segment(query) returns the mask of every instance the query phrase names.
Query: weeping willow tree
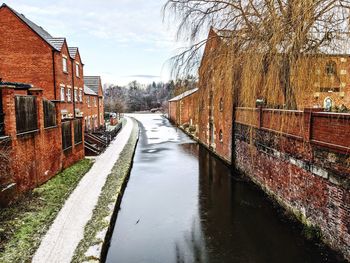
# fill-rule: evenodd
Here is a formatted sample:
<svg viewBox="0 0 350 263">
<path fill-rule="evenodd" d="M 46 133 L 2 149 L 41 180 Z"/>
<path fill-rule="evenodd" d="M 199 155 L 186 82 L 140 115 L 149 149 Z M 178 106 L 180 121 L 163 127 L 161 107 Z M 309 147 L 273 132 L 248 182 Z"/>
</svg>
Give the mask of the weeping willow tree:
<svg viewBox="0 0 350 263">
<path fill-rule="evenodd" d="M 199 64 L 203 47 L 209 39 L 204 36 L 212 26 L 222 41 L 211 54 L 210 60 L 215 61 L 215 66 L 219 71 L 228 73 L 233 77 L 229 79 L 239 92 L 238 104 L 254 107 L 256 98 L 262 98 L 270 105 L 278 105 L 286 109 L 296 109 L 298 105 L 298 97 L 309 96 L 319 88 L 311 82 L 323 76 L 315 76 L 315 72 L 323 66 L 329 54 L 344 53 L 343 48 L 348 36 L 348 29 L 350 1 L 336 0 L 225 0 L 221 1 L 211 0 L 168 0 L 164 7 L 164 14 L 178 26 L 177 34 L 178 38 L 190 42 L 190 47 L 173 58 L 174 72 L 178 75 L 189 75 Z M 329 78 L 331 82 L 338 81 L 334 76 Z"/>
</svg>

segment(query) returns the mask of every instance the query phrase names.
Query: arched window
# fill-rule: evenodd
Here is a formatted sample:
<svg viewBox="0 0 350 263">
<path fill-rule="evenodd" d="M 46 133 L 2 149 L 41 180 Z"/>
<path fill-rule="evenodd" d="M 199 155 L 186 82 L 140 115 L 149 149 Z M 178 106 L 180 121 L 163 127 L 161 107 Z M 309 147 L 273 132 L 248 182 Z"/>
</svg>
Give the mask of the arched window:
<svg viewBox="0 0 350 263">
<path fill-rule="evenodd" d="M 330 61 L 328 62 L 327 63 L 325 69 L 326 74 L 329 75 L 335 75 L 336 73 L 336 63 L 334 61 Z"/>
<path fill-rule="evenodd" d="M 224 103 L 223 98 L 220 98 L 219 106 L 219 110 L 222 112 L 224 109 Z"/>
<path fill-rule="evenodd" d="M 332 108 L 333 104 L 333 100 L 329 97 L 325 98 L 324 102 L 324 106 L 325 110 L 330 111 Z"/>
<path fill-rule="evenodd" d="M 223 133 L 221 129 L 219 132 L 219 139 L 222 144 L 223 141 Z"/>
</svg>

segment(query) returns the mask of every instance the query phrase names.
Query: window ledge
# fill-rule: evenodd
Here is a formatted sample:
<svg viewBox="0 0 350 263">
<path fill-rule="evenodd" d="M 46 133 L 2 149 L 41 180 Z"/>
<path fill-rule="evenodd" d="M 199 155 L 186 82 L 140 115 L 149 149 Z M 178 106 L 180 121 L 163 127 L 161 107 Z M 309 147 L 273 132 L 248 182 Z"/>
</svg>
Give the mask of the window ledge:
<svg viewBox="0 0 350 263">
<path fill-rule="evenodd" d="M 18 132 L 17 136 L 22 136 L 35 133 L 39 132 L 39 129 L 37 129 L 35 130 L 30 131 L 19 133 Z"/>
<path fill-rule="evenodd" d="M 44 130 L 51 130 L 59 127 L 56 125 L 55 126 L 45 127 Z"/>
<path fill-rule="evenodd" d="M 71 150 L 73 147 L 71 146 L 65 149 L 62 150 L 65 152 Z"/>
</svg>

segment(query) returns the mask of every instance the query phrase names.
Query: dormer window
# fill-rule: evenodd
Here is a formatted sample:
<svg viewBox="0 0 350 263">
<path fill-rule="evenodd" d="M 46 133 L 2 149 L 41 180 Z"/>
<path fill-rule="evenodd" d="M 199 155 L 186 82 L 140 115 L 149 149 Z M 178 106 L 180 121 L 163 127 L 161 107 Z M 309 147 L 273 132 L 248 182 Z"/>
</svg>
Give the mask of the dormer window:
<svg viewBox="0 0 350 263">
<path fill-rule="evenodd" d="M 67 59 L 68 58 L 64 57 L 62 59 L 63 72 L 67 73 L 68 72 Z"/>
<path fill-rule="evenodd" d="M 79 79 L 80 75 L 80 68 L 79 63 L 76 63 L 76 77 L 78 77 Z"/>
</svg>

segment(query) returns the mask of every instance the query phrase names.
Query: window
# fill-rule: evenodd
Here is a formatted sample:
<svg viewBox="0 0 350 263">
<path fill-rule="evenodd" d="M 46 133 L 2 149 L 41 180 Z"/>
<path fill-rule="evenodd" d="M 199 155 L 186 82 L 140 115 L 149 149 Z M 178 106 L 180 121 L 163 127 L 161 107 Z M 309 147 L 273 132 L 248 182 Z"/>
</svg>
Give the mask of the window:
<svg viewBox="0 0 350 263">
<path fill-rule="evenodd" d="M 333 105 L 333 101 L 330 97 L 326 97 L 328 98 L 325 98 L 324 103 L 324 107 L 326 111 L 331 111 Z"/>
<path fill-rule="evenodd" d="M 220 98 L 219 106 L 219 110 L 222 112 L 224 108 L 224 103 L 223 98 Z"/>
<path fill-rule="evenodd" d="M 97 107 L 97 99 L 98 98 L 94 97 L 94 106 Z"/>
<path fill-rule="evenodd" d="M 90 97 L 88 95 L 86 98 L 86 102 L 88 106 L 89 108 L 90 106 Z"/>
<path fill-rule="evenodd" d="M 76 76 L 79 77 L 80 77 L 80 68 L 78 63 L 76 63 Z"/>
<path fill-rule="evenodd" d="M 74 101 L 77 102 L 78 100 L 78 90 L 76 87 L 74 90 Z"/>
<path fill-rule="evenodd" d="M 71 102 L 71 98 L 72 100 L 71 95 L 71 88 L 68 88 L 67 91 L 67 101 L 70 102 Z"/>
<path fill-rule="evenodd" d="M 223 133 L 221 129 L 219 132 L 219 139 L 222 144 L 223 141 Z"/>
<path fill-rule="evenodd" d="M 61 101 L 65 101 L 65 88 L 66 87 L 62 86 L 60 88 L 60 93 Z"/>
<path fill-rule="evenodd" d="M 83 98 L 82 89 L 79 89 L 79 101 L 82 102 L 83 100 Z"/>
<path fill-rule="evenodd" d="M 326 65 L 326 66 L 325 70 L 327 75 L 335 75 L 336 73 L 336 63 L 333 61 L 329 61 Z"/>
<path fill-rule="evenodd" d="M 63 68 L 63 72 L 67 72 L 66 73 L 68 72 L 67 62 L 67 58 L 65 57 L 62 58 Z"/>
</svg>

